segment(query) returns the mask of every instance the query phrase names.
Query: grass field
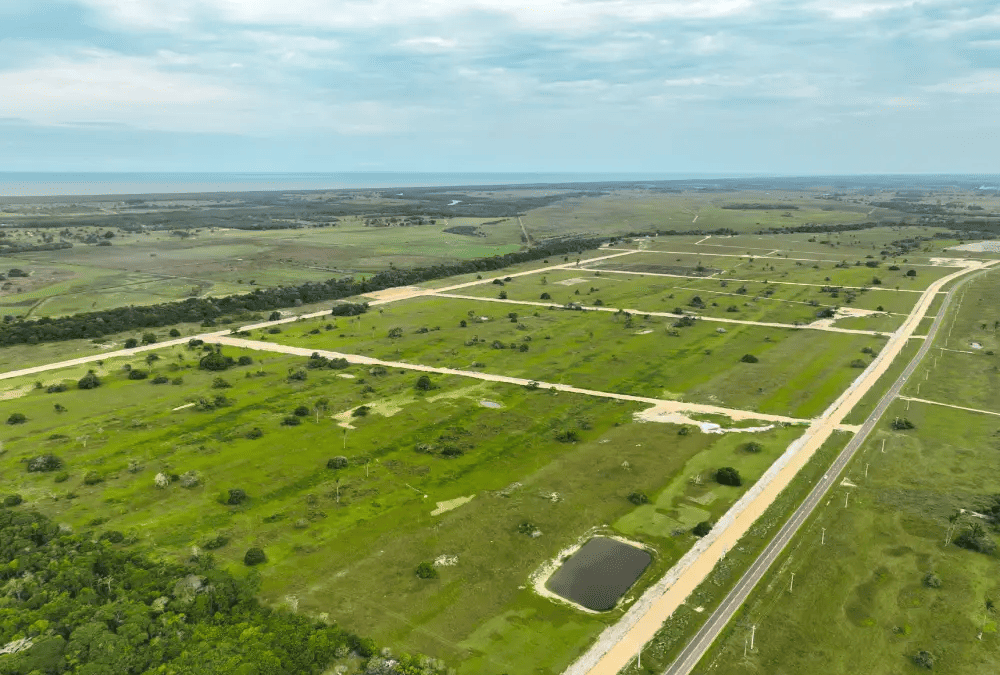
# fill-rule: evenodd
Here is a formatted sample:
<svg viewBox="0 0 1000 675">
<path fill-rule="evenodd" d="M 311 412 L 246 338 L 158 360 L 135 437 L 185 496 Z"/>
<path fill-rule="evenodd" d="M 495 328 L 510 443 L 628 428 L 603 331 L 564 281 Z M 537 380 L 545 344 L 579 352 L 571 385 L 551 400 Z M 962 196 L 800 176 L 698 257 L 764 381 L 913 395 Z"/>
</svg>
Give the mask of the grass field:
<svg viewBox="0 0 1000 675">
<path fill-rule="evenodd" d="M 1000 593 L 996 577 L 996 556 L 945 544 L 951 515 L 960 509 L 986 511 L 1000 486 L 995 470 L 1000 417 L 899 399 L 893 404 L 844 475 L 853 486 L 839 486 L 815 513 L 696 670 L 715 673 L 778 672 L 906 672 L 919 670 L 912 659 L 921 650 L 934 656 L 934 669 L 952 673 L 994 673 L 1000 666 L 997 614 L 990 608 Z M 944 403 L 974 407 L 995 404 L 996 374 L 983 348 L 983 355 L 932 351 L 907 385 L 906 392 Z M 996 273 L 991 271 L 964 285 L 936 343 L 960 344 L 989 339 L 989 329 L 981 326 L 996 310 Z M 956 524 L 952 540 L 978 522 L 991 540 L 997 536 L 991 520 L 966 514 Z M 896 418 L 908 418 L 916 428 L 894 432 L 889 425 Z M 756 625 L 755 649 L 744 655 L 744 644 L 751 625 Z M 928 572 L 940 579 L 940 587 L 927 585 Z M 791 573 L 795 573 L 794 590 L 790 593 Z"/>
<path fill-rule="evenodd" d="M 718 325 L 700 321 L 687 328 L 673 329 L 674 319 L 657 317 L 628 319 L 610 312 L 584 312 L 445 298 L 417 298 L 379 307 L 379 312 L 333 322 L 324 318 L 293 323 L 279 336 L 253 334 L 291 345 L 358 354 L 383 359 L 509 375 L 619 393 L 684 400 L 807 418 L 820 413 L 861 371 L 849 365 L 854 359 L 865 359 L 862 348 L 880 349 L 883 342 L 879 337 L 727 324 L 726 332 L 718 333 Z M 749 352 L 761 359 L 756 365 L 739 362 Z M 389 337 L 389 331 L 399 328 L 399 337 Z M 507 317 L 510 312 L 518 314 L 516 322 Z"/>
<path fill-rule="evenodd" d="M 250 356 L 255 363 L 217 374 L 192 367 L 202 352 L 178 347 L 158 350 L 152 364 L 143 358 L 106 360 L 97 370 L 104 383 L 96 390 L 46 393 L 45 388 L 59 382 L 71 384 L 86 372 L 84 367 L 46 373 L 37 390 L 31 377 L 9 383 L 25 393 L 4 406 L 27 416 L 25 424 L 4 425 L 0 466 L 4 494 L 19 492 L 28 504 L 78 531 L 122 531 L 130 542 L 182 560 L 190 549 L 223 534 L 229 542 L 214 552 L 221 564 L 237 567 L 247 546 L 262 545 L 268 555 L 262 594 L 278 605 L 295 598 L 302 611 L 324 614 L 382 642 L 442 656 L 466 673 L 559 672 L 616 614 L 588 616 L 538 597 L 524 587 L 533 570 L 599 523 L 656 547 L 656 561 L 640 583 L 649 584 L 692 544 L 691 517 L 718 518 L 802 430 L 788 426 L 752 436 L 765 447 L 758 455 L 740 450 L 748 435 L 679 434 L 676 425 L 631 422 L 636 404 L 437 376 L 435 390 L 416 392 L 414 373 L 392 371 L 376 376 L 356 366 L 343 371 L 309 370 L 305 381 L 288 381 L 288 371 L 302 366 L 304 358 L 226 349 L 228 356 Z M 65 475 L 25 472 L 23 461 L 46 451 L 65 460 Z M 425 582 L 412 575 L 418 562 L 457 555 L 458 565 L 441 568 L 441 579 Z M 711 471 L 719 465 L 736 466 L 746 480 L 743 488 L 712 487 Z M 126 378 L 124 364 L 183 381 L 158 385 Z M 232 488 L 245 489 L 250 499 L 239 507 L 219 504 L 218 495 Z M 184 488 L 182 480 L 157 489 L 155 474 L 187 476 L 196 471 L 198 485 Z M 474 494 L 472 501 L 441 515 L 432 515 L 436 503 Z M 187 405 L 222 394 L 230 403 L 211 412 Z M 346 431 L 332 419 L 364 403 L 370 414 L 345 418 L 354 428 Z M 653 504 L 638 509 L 624 497 L 635 489 L 649 494 Z M 298 427 L 280 425 L 299 404 L 309 408 Z M 517 533 L 522 522 L 530 522 L 544 534 L 536 539 Z M 328 470 L 326 460 L 341 454 L 349 459 L 344 469 Z M 570 428 L 580 436 L 577 443 L 560 442 L 555 435 Z M 214 377 L 223 377 L 232 387 L 213 389 Z M 315 405 L 320 396 L 329 400 L 317 419 Z M 706 479 L 703 487 L 688 483 L 696 474 Z M 544 656 L 525 647 L 546 644 Z M 259 439 L 246 438 L 255 427 L 264 433 Z M 498 491 L 519 482 L 506 498 Z"/>
</svg>

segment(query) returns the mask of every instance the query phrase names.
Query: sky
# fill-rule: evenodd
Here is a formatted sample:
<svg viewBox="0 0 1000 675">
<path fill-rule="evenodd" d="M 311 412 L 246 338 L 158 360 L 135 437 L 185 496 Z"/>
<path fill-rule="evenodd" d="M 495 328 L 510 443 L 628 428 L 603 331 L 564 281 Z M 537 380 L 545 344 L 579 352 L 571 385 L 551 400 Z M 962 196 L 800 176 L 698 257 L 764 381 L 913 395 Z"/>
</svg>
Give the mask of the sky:
<svg viewBox="0 0 1000 675">
<path fill-rule="evenodd" d="M 789 175 L 871 173 L 996 173 L 1000 154 L 1000 4 L 992 0 L 69 0 L 0 0 L 0 171 L 517 171 L 774 173 Z"/>
</svg>

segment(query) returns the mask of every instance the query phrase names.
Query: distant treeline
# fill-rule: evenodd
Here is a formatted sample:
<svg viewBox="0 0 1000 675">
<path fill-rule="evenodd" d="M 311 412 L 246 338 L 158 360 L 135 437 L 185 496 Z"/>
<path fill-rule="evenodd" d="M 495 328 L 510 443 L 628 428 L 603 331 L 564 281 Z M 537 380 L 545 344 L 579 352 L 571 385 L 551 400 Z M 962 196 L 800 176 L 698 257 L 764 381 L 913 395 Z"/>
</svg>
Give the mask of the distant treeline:
<svg viewBox="0 0 1000 675">
<path fill-rule="evenodd" d="M 8 314 L 0 325 L 0 346 L 100 337 L 124 331 L 160 327 L 189 322 L 213 323 L 220 317 L 251 312 L 260 312 L 344 298 L 400 286 L 410 285 L 455 275 L 490 271 L 521 263 L 593 249 L 606 242 L 608 238 L 578 238 L 551 242 L 523 251 L 501 255 L 407 270 L 393 269 L 380 272 L 367 279 L 358 280 L 353 277 L 256 290 L 251 293 L 218 298 L 191 298 L 181 301 L 144 306 L 129 306 L 56 318 L 46 317 L 33 320 L 18 320 Z"/>
<path fill-rule="evenodd" d="M 74 244 L 67 242 L 57 242 L 37 244 L 27 244 L 4 242 L 0 242 L 0 255 L 9 255 L 30 252 L 58 250 L 72 248 Z"/>
<path fill-rule="evenodd" d="M 799 207 L 794 205 L 745 203 L 738 204 L 725 205 L 721 207 L 723 209 L 736 210 L 799 210 Z"/>
</svg>

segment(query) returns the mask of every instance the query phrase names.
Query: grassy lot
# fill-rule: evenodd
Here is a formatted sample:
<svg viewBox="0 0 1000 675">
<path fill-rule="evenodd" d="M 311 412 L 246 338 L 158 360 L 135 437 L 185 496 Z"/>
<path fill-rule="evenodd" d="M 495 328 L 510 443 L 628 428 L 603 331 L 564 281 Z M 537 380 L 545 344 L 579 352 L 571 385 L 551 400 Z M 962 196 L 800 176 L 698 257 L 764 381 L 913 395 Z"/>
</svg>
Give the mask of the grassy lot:
<svg viewBox="0 0 1000 675">
<path fill-rule="evenodd" d="M 986 673 L 1000 669 L 996 613 L 986 611 L 985 601 L 1000 596 L 995 557 L 944 544 L 949 517 L 957 508 L 980 509 L 985 497 L 1000 491 L 995 473 L 998 421 L 992 417 L 929 406 L 912 406 L 908 413 L 898 402 L 887 414 L 887 420 L 905 413 L 917 426 L 916 432 L 892 433 L 884 424 L 846 472 L 858 488 L 837 488 L 792 543 L 789 552 L 764 580 L 695 672 L 731 673 L 764 672 L 918 672 L 911 659 L 919 650 L 928 650 L 935 656 L 935 669 L 951 673 Z M 756 624 L 755 651 L 742 655 L 750 624 Z M 923 580 L 930 571 L 942 580 L 941 588 L 929 588 Z M 820 528 L 826 528 L 825 546 L 819 546 Z M 795 572 L 794 592 L 789 592 L 790 573 Z M 850 506 L 844 509 L 844 494 L 851 491 Z M 882 437 L 888 440 L 885 454 L 880 452 Z"/>
<path fill-rule="evenodd" d="M 823 292 L 820 286 L 709 279 L 694 277 L 682 278 L 570 269 L 546 273 L 514 280 L 500 289 L 491 283 L 460 289 L 459 294 L 495 298 L 501 290 L 512 300 L 541 301 L 542 294 L 548 294 L 552 303 L 562 305 L 573 302 L 588 306 L 618 307 L 632 310 L 670 312 L 678 309 L 699 315 L 743 320 L 794 324 L 815 322 L 818 312 L 825 308 L 842 306 L 874 310 L 880 307 L 896 316 L 864 317 L 857 326 L 848 326 L 843 318 L 834 325 L 872 330 L 893 330 L 898 327 L 920 297 L 917 293 L 899 292 L 879 287 L 850 293 L 845 290 Z M 698 297 L 704 306 L 696 306 Z"/>
<path fill-rule="evenodd" d="M 291 324 L 278 336 L 254 332 L 254 337 L 270 338 L 291 345 L 359 354 L 379 358 L 523 377 L 607 391 L 692 401 L 808 418 L 821 412 L 861 371 L 849 365 L 854 359 L 865 359 L 862 348 L 880 349 L 884 340 L 876 337 L 729 324 L 722 334 L 717 323 L 699 322 L 687 328 L 673 329 L 674 319 L 633 317 L 632 321 L 610 312 L 582 312 L 457 299 L 419 298 L 387 305 L 356 319 L 318 319 Z M 739 362 L 749 352 L 761 360 L 755 364 Z M 508 312 L 517 312 L 517 321 L 509 320 Z M 397 328 L 399 337 L 388 337 Z"/>
<path fill-rule="evenodd" d="M 635 404 L 438 376 L 433 390 L 418 393 L 412 371 L 373 374 L 355 366 L 342 371 L 308 370 L 304 382 L 287 379 L 305 358 L 226 349 L 228 356 L 250 356 L 254 363 L 216 374 L 193 367 L 203 352 L 179 347 L 158 350 L 152 364 L 141 358 L 108 360 L 96 369 L 103 382 L 99 389 L 46 393 L 46 387 L 61 382 L 72 385 L 87 369 L 75 368 L 45 374 L 36 390 L 31 377 L 10 383 L 26 393 L 5 403 L 5 410 L 25 414 L 26 423 L 1 427 L 0 494 L 21 493 L 26 504 L 81 532 L 121 531 L 132 542 L 165 556 L 181 558 L 222 534 L 229 542 L 214 551 L 220 563 L 237 570 L 248 546 L 263 546 L 270 561 L 263 569 L 263 597 L 276 604 L 296 601 L 300 610 L 322 615 L 402 649 L 441 655 L 465 673 L 560 672 L 619 611 L 595 618 L 536 596 L 525 587 L 530 572 L 596 525 L 604 524 L 656 547 L 656 562 L 639 583 L 648 585 L 695 541 L 686 531 L 693 513 L 717 519 L 802 430 L 791 426 L 753 435 L 679 434 L 676 425 L 631 422 Z M 422 581 L 412 574 L 418 562 L 457 555 L 458 565 L 441 567 L 439 580 Z M 28 473 L 24 461 L 49 452 L 65 461 L 64 473 Z M 735 466 L 746 479 L 742 489 L 713 485 L 710 472 L 721 465 Z M 124 364 L 169 378 L 164 384 L 126 378 Z M 371 407 L 368 416 L 344 418 L 354 427 L 346 432 L 332 418 L 361 404 Z M 233 507 L 220 503 L 218 496 L 233 488 L 245 489 L 249 501 Z M 442 515 L 430 515 L 437 503 L 475 494 L 473 500 Z M 223 395 L 229 403 L 212 411 L 187 404 Z M 638 510 L 625 497 L 636 489 L 649 495 L 653 503 Z M 309 409 L 297 427 L 280 424 L 300 404 Z M 157 473 L 183 477 L 161 489 L 153 484 Z M 527 521 L 544 533 L 535 539 L 517 531 Z M 758 455 L 740 449 L 750 437 L 764 446 Z M 328 470 L 327 459 L 344 454 L 348 466 Z M 557 434 L 570 429 L 579 436 L 576 443 L 559 442 Z M 329 399 L 317 420 L 315 405 L 320 397 Z M 223 377 L 231 387 L 212 388 L 215 377 Z M 704 487 L 688 483 L 694 475 L 704 476 Z M 182 487 L 193 471 L 198 484 Z M 246 437 L 253 428 L 262 430 L 261 438 Z"/>
</svg>

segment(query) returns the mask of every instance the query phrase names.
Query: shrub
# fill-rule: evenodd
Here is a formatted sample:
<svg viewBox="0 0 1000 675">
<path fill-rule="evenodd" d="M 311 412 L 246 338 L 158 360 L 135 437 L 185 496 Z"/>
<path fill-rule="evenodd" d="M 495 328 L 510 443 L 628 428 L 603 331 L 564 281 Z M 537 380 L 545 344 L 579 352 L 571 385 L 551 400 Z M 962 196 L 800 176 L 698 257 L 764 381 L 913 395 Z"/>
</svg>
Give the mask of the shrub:
<svg viewBox="0 0 1000 675">
<path fill-rule="evenodd" d="M 220 352 L 213 350 L 200 359 L 199 364 L 200 369 L 212 371 L 223 371 L 234 365 L 234 360 L 230 357 L 224 355 Z"/>
<path fill-rule="evenodd" d="M 172 379 L 171 382 L 172 385 L 182 385 L 184 380 L 183 381 L 183 377 L 179 376 Z"/>
<path fill-rule="evenodd" d="M 228 381 L 221 377 L 216 376 L 213 380 L 211 387 L 213 389 L 221 389 L 230 388 L 233 386 Z"/>
<path fill-rule="evenodd" d="M 540 299 L 543 300 L 551 300 L 551 295 L 546 292 L 541 294 Z"/>
<path fill-rule="evenodd" d="M 579 436 L 576 430 L 568 429 L 557 432 L 555 437 L 557 441 L 564 443 L 575 443 L 579 441 Z"/>
<path fill-rule="evenodd" d="M 69 388 L 63 383 L 58 383 L 49 386 L 45 389 L 47 393 L 59 393 L 64 392 Z"/>
<path fill-rule="evenodd" d="M 252 365 L 253 361 L 252 357 L 245 355 L 238 357 L 237 362 L 239 366 L 243 366 Z"/>
<path fill-rule="evenodd" d="M 123 542 L 125 538 L 123 534 L 119 531 L 111 530 L 102 533 L 98 538 L 99 540 L 104 541 L 108 541 L 114 544 Z"/>
<path fill-rule="evenodd" d="M 909 277 L 913 277 L 917 276 L 916 270 L 912 269 L 911 269 L 906 272 L 906 276 Z"/>
<path fill-rule="evenodd" d="M 400 327 L 395 327 L 390 329 L 387 334 L 389 338 L 395 339 L 403 337 L 403 329 Z"/>
<path fill-rule="evenodd" d="M 264 563 L 267 560 L 266 555 L 262 549 L 258 547 L 252 547 L 246 551 L 244 558 L 244 564 L 248 566 L 253 566 Z"/>
<path fill-rule="evenodd" d="M 429 376 L 427 375 L 422 375 L 416 380 L 415 388 L 420 391 L 426 391 L 431 390 L 435 388 Z"/>
<path fill-rule="evenodd" d="M 176 338 L 181 336 L 181 334 L 179 330 L 175 328 L 174 328 L 169 331 L 169 336 L 173 338 Z"/>
<path fill-rule="evenodd" d="M 302 369 L 298 369 L 290 372 L 288 376 L 288 381 L 305 381 L 308 377 L 306 370 Z"/>
<path fill-rule="evenodd" d="M 640 505 L 649 503 L 649 499 L 648 496 L 641 492 L 637 491 L 632 491 L 627 497 L 628 501 L 638 506 Z"/>
<path fill-rule="evenodd" d="M 351 414 L 352 417 L 363 417 L 368 415 L 370 411 L 370 407 L 366 405 L 361 405 L 354 409 Z"/>
<path fill-rule="evenodd" d="M 226 504 L 229 505 L 238 505 L 246 501 L 248 497 L 244 490 L 236 488 L 232 489 L 229 489 L 227 493 Z"/>
<path fill-rule="evenodd" d="M 151 384 L 157 385 L 169 383 L 169 378 L 163 375 L 159 375 L 151 380 Z"/>
<path fill-rule="evenodd" d="M 90 371 L 80 379 L 77 384 L 78 389 L 87 390 L 100 386 L 100 380 L 93 371 Z"/>
<path fill-rule="evenodd" d="M 179 482 L 182 488 L 194 488 L 201 484 L 202 478 L 199 472 L 194 470 L 190 470 L 182 475 Z"/>
<path fill-rule="evenodd" d="M 102 475 L 96 471 L 88 471 L 85 475 L 83 481 L 84 485 L 95 485 L 105 481 Z"/>
<path fill-rule="evenodd" d="M 441 456 L 449 458 L 461 456 L 465 453 L 461 448 L 454 446 L 449 445 L 444 447 L 441 451 Z"/>
<path fill-rule="evenodd" d="M 923 583 L 925 587 L 932 588 L 939 588 L 942 586 L 942 582 L 940 578 L 933 572 L 928 572 L 923 579 Z"/>
<path fill-rule="evenodd" d="M 508 299 L 508 295 L 506 291 L 502 291 L 498 294 L 498 298 L 504 300 Z"/>
<path fill-rule="evenodd" d="M 678 431 L 678 435 L 683 436 L 689 435 L 689 434 L 691 430 L 689 426 L 685 425 L 682 425 Z"/>
<path fill-rule="evenodd" d="M 191 348 L 199 347 L 204 345 L 204 341 L 200 339 L 195 338 L 191 338 L 188 342 L 188 347 Z"/>
<path fill-rule="evenodd" d="M 142 344 L 144 345 L 153 344 L 157 342 L 157 336 L 151 332 L 147 332 L 142 335 Z"/>
<path fill-rule="evenodd" d="M 297 426 L 301 424 L 301 418 L 294 416 L 286 416 L 281 423 L 282 426 Z"/>
<path fill-rule="evenodd" d="M 702 537 L 706 535 L 711 531 L 713 525 L 709 520 L 700 522 L 692 528 L 692 534 L 698 537 Z"/>
<path fill-rule="evenodd" d="M 907 418 L 899 417 L 894 420 L 891 424 L 892 429 L 897 430 L 910 430 L 915 428 L 915 425 L 909 420 Z"/>
<path fill-rule="evenodd" d="M 419 564 L 416 569 L 416 576 L 422 579 L 430 579 L 437 578 L 439 575 L 435 567 L 429 562 L 424 561 Z"/>
<path fill-rule="evenodd" d="M 62 468 L 64 462 L 54 455 L 39 455 L 28 460 L 28 471 L 32 472 L 55 471 Z"/>
<path fill-rule="evenodd" d="M 261 438 L 263 435 L 263 431 L 259 428 L 256 427 L 246 432 L 245 437 L 252 440 Z"/>
<path fill-rule="evenodd" d="M 741 446 L 741 449 L 745 452 L 755 454 L 762 452 L 764 448 L 761 444 L 757 442 L 752 441 L 746 443 Z"/>
<path fill-rule="evenodd" d="M 60 483 L 64 482 L 69 479 L 69 475 L 66 471 L 61 471 L 55 475 L 53 479 L 55 483 Z"/>
<path fill-rule="evenodd" d="M 920 650 L 913 657 L 913 661 L 916 666 L 927 669 L 932 669 L 934 664 L 934 656 L 929 652 L 925 650 Z"/>
<path fill-rule="evenodd" d="M 293 414 L 298 417 L 304 417 L 309 416 L 310 412 L 309 408 L 303 405 L 300 405 L 294 409 Z"/>
<path fill-rule="evenodd" d="M 128 380 L 142 380 L 148 378 L 148 371 L 133 368 L 129 371 L 128 376 Z"/>
<path fill-rule="evenodd" d="M 732 467 L 724 467 L 717 470 L 715 477 L 717 482 L 723 485 L 736 486 L 742 485 L 742 478 L 736 469 Z"/>
<path fill-rule="evenodd" d="M 860 369 L 867 368 L 868 364 L 865 360 L 861 359 L 855 359 L 850 362 L 850 367 Z"/>
<path fill-rule="evenodd" d="M 4 507 L 14 507 L 21 504 L 23 501 L 23 497 L 19 494 L 12 494 L 4 497 L 3 502 Z"/>
<path fill-rule="evenodd" d="M 21 413 L 11 413 L 7 419 L 6 424 L 11 425 L 24 424 L 27 420 L 25 415 Z"/>
<path fill-rule="evenodd" d="M 746 363 L 758 363 L 759 359 L 755 356 L 751 354 L 745 354 L 740 360 L 741 362 Z"/>
<path fill-rule="evenodd" d="M 337 470 L 342 469 L 347 467 L 349 462 L 347 458 L 343 456 L 337 456 L 328 460 L 326 465 L 328 469 L 332 469 Z"/>
<path fill-rule="evenodd" d="M 134 338 L 127 338 L 124 343 L 124 348 L 129 349 L 134 348 L 138 346 L 138 340 Z"/>
<path fill-rule="evenodd" d="M 201 546 L 204 548 L 210 550 L 214 550 L 225 546 L 229 541 L 229 537 L 222 534 L 220 534 L 208 540 Z"/>
<path fill-rule="evenodd" d="M 279 311 L 272 311 L 269 316 L 268 320 L 270 321 L 274 321 L 282 319 L 281 318 L 281 312 Z"/>
</svg>

